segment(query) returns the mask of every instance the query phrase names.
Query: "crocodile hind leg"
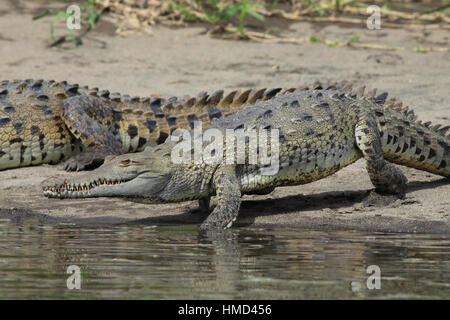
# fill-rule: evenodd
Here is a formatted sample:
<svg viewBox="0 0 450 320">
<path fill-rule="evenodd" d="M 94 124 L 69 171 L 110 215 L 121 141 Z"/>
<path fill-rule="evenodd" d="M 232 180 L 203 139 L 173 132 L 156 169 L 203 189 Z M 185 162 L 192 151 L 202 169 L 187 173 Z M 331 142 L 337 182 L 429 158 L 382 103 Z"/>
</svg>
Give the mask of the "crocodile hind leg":
<svg viewBox="0 0 450 320">
<path fill-rule="evenodd" d="M 239 212 L 241 197 L 240 184 L 236 175 L 235 166 L 221 166 L 215 171 L 213 178 L 213 185 L 215 186 L 217 199 L 217 204 L 213 211 L 201 225 L 200 230 L 217 229 L 228 229 L 236 219 Z"/>
<path fill-rule="evenodd" d="M 366 161 L 366 165 L 371 181 L 375 187 L 377 192 L 383 194 L 392 194 L 402 199 L 405 197 L 406 185 L 407 180 L 401 170 L 385 160 L 383 156 L 380 137 L 376 122 L 373 117 L 366 110 L 359 110 L 360 115 L 355 130 L 356 144 L 361 151 Z"/>
<path fill-rule="evenodd" d="M 76 170 L 76 171 L 98 167 L 104 162 L 104 158 L 109 155 L 118 155 L 122 154 L 122 143 L 116 139 L 110 130 L 96 119 L 102 119 L 102 121 L 112 123 L 114 114 L 112 110 L 106 107 L 100 102 L 98 98 L 89 96 L 77 96 L 66 99 L 63 106 L 63 115 L 66 125 L 75 138 L 79 139 L 86 148 L 85 150 L 65 162 L 64 169 L 69 171 Z"/>
</svg>

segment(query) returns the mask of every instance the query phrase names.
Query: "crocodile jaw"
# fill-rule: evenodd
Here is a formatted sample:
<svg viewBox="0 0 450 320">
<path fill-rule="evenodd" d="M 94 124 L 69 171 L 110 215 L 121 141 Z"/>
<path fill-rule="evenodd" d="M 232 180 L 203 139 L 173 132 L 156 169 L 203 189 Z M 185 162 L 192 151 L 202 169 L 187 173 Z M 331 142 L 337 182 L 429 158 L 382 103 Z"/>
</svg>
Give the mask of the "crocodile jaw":
<svg viewBox="0 0 450 320">
<path fill-rule="evenodd" d="M 120 176 L 103 175 L 97 174 L 93 177 L 91 172 L 69 180 L 57 180 L 51 179 L 44 182 L 42 188 L 45 196 L 52 198 L 58 198 L 62 199 L 69 198 L 84 198 L 107 197 L 144 198 L 149 202 L 157 203 L 162 201 L 158 196 L 161 190 L 163 190 L 170 179 L 167 175 L 158 175 L 149 173 L 144 171 L 140 173 L 128 174 Z"/>
<path fill-rule="evenodd" d="M 52 182 L 46 181 L 42 188 L 45 195 L 50 198 L 80 198 L 91 197 L 106 196 L 115 192 L 118 192 L 124 185 L 129 183 L 130 180 L 112 180 L 99 178 L 95 180 L 89 181 L 69 181 L 65 180 Z"/>
</svg>

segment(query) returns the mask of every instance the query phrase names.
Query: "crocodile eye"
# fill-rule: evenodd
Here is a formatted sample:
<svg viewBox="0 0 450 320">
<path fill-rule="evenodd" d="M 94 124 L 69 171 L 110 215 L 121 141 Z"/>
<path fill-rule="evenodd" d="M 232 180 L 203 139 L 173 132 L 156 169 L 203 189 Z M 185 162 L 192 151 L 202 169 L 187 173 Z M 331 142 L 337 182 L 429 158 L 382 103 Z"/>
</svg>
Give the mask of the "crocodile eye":
<svg viewBox="0 0 450 320">
<path fill-rule="evenodd" d="M 131 161 L 130 159 L 127 159 L 123 160 L 119 162 L 119 166 L 126 167 L 124 166 L 129 166 L 131 162 Z"/>
<path fill-rule="evenodd" d="M 132 165 L 139 165 L 143 164 L 139 161 L 134 160 L 130 159 L 126 159 L 121 161 L 117 164 L 122 167 L 126 167 Z"/>
</svg>

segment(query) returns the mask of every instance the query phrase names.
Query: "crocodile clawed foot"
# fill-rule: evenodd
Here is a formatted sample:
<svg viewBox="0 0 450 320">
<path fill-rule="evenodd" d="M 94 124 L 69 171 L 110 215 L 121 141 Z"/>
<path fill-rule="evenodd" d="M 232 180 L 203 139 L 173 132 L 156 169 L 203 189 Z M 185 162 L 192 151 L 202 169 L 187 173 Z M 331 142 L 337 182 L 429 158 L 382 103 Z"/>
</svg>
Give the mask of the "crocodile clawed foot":
<svg viewBox="0 0 450 320">
<path fill-rule="evenodd" d="M 212 230 L 222 230 L 229 229 L 236 220 L 236 216 L 230 220 L 231 219 L 222 219 L 218 213 L 213 211 L 213 213 L 199 226 L 199 230 L 201 231 Z"/>
<path fill-rule="evenodd" d="M 77 155 L 71 158 L 64 163 L 64 170 L 69 171 L 74 171 L 91 170 L 96 168 L 100 166 L 104 163 L 105 157 L 110 156 L 117 155 L 121 154 L 107 149 L 102 148 L 98 148 L 93 150 L 88 150 Z"/>
<path fill-rule="evenodd" d="M 404 175 L 400 169 L 391 164 L 386 162 L 383 168 L 380 172 L 376 183 L 375 184 L 377 192 L 381 194 L 391 194 L 395 196 L 400 199 L 405 199 L 407 186 L 407 179 Z"/>
<path fill-rule="evenodd" d="M 69 171 L 79 171 L 91 169 L 94 169 L 100 166 L 104 162 L 104 158 L 98 157 L 90 157 L 90 159 L 85 159 L 87 158 L 80 154 L 66 161 L 64 165 L 64 170 Z"/>
<path fill-rule="evenodd" d="M 218 221 L 205 221 L 199 226 L 199 230 L 201 231 L 216 230 L 224 230 L 229 228 L 230 226 L 231 228 L 231 224 L 225 225 L 221 223 Z"/>
</svg>

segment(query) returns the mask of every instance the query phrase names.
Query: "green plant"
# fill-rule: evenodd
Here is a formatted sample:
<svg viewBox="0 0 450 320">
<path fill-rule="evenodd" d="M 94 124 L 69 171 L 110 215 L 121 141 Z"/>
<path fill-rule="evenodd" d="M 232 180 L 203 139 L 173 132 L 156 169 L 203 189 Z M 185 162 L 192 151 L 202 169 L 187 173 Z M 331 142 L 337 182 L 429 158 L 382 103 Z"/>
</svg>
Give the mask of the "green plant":
<svg viewBox="0 0 450 320">
<path fill-rule="evenodd" d="M 331 41 L 327 43 L 327 46 L 330 47 L 336 47 L 340 45 L 340 42 L 336 41 Z"/>
<path fill-rule="evenodd" d="M 313 11 L 318 13 L 321 17 L 322 16 L 325 14 L 325 10 L 321 7 L 320 2 L 320 0 L 301 0 L 302 4 L 307 7 L 310 7 Z"/>
<path fill-rule="evenodd" d="M 198 18 L 200 19 L 203 17 L 200 17 L 195 14 L 190 10 L 188 8 L 173 1 L 169 1 L 169 4 L 174 7 L 175 10 L 177 10 L 186 15 L 186 19 L 189 20 L 194 20 Z M 206 18 L 206 15 L 205 16 Z"/>
<path fill-rule="evenodd" d="M 217 1 L 218 0 L 209 0 L 209 2 L 212 8 L 211 12 L 207 12 L 209 11 L 205 8 L 204 1 L 200 1 L 197 0 L 197 2 L 200 2 L 201 5 L 206 18 L 207 18 L 210 23 L 215 24 L 221 19 L 221 8 L 218 6 Z"/>
<path fill-rule="evenodd" d="M 250 3 L 246 0 L 241 0 L 243 1 L 228 5 L 227 5 L 224 11 L 224 19 L 228 19 L 235 15 L 235 14 L 239 12 L 239 26 L 237 30 L 240 34 L 244 34 L 245 20 L 246 15 L 249 14 L 261 21 L 265 20 L 263 16 L 253 9 L 258 8 L 264 9 L 264 6 L 262 4 L 254 3 Z"/>
<path fill-rule="evenodd" d="M 420 53 L 424 53 L 428 51 L 426 49 L 419 45 L 419 46 L 414 49 L 415 52 Z"/>
<path fill-rule="evenodd" d="M 359 40 L 360 38 L 360 36 L 359 35 L 355 35 L 347 42 L 350 43 L 355 42 Z"/>
<path fill-rule="evenodd" d="M 335 0 L 334 10 L 337 12 L 340 10 L 340 0 Z"/>
<path fill-rule="evenodd" d="M 81 21 L 87 21 L 91 29 L 95 28 L 97 20 L 100 16 L 100 12 L 95 10 L 96 6 L 96 0 L 89 0 L 84 2 L 80 5 L 80 9 L 81 15 L 80 14 Z M 56 24 L 62 20 L 66 21 L 69 18 L 75 13 L 68 13 L 65 11 L 57 11 L 53 9 L 47 9 L 42 14 L 32 17 L 33 21 L 37 20 L 50 15 L 54 15 L 54 19 L 50 24 L 50 37 L 52 41 L 56 41 L 54 33 Z M 72 41 L 76 44 L 78 43 L 73 29 L 68 28 L 69 32 Z"/>
<path fill-rule="evenodd" d="M 216 24 L 221 21 L 229 20 L 237 14 L 239 14 L 239 25 L 236 29 L 237 33 L 244 34 L 245 22 L 246 16 L 250 15 L 261 21 L 265 20 L 263 16 L 254 9 L 259 8 L 264 9 L 264 5 L 257 3 L 251 3 L 246 0 L 221 6 L 217 0 L 208 0 L 208 6 L 204 3 L 207 1 L 196 1 L 202 7 L 202 14 L 196 14 L 189 8 L 172 1 L 168 1 L 175 9 L 185 14 L 188 19 L 198 19 L 206 21 L 212 24 Z"/>
<path fill-rule="evenodd" d="M 387 3 L 385 3 L 381 8 L 381 12 L 385 13 L 392 12 L 394 11 L 388 7 Z"/>
</svg>

